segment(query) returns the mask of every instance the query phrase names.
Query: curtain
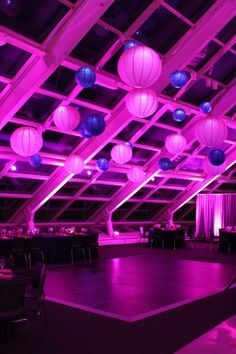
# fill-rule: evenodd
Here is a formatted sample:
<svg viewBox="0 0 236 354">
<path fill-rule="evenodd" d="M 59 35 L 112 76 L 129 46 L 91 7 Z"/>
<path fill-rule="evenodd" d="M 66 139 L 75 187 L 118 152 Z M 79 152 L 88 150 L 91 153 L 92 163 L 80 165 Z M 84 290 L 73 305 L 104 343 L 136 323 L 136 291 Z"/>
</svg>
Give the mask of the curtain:
<svg viewBox="0 0 236 354">
<path fill-rule="evenodd" d="M 234 194 L 201 194 L 197 195 L 196 208 L 196 236 L 202 238 L 208 239 L 211 235 L 219 235 L 219 229 L 229 226 L 236 226 L 236 193 Z"/>
</svg>

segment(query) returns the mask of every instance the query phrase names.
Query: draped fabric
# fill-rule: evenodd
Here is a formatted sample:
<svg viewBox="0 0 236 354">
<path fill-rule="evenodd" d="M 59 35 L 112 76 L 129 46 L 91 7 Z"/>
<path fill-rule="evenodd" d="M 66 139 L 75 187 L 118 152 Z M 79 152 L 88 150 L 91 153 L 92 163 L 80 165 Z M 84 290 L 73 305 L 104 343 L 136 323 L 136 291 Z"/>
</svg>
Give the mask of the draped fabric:
<svg viewBox="0 0 236 354">
<path fill-rule="evenodd" d="M 200 194 L 197 196 L 196 209 L 196 236 L 202 238 L 208 239 L 212 235 L 219 235 L 219 229 L 229 226 L 236 226 L 236 193 L 234 194 Z"/>
</svg>

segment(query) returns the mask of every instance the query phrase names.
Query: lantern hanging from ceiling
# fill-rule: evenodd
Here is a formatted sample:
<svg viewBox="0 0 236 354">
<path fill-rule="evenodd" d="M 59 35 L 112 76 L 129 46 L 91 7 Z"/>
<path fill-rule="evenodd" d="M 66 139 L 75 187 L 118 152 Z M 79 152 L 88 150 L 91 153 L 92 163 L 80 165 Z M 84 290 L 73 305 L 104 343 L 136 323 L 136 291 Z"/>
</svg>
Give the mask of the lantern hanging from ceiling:
<svg viewBox="0 0 236 354">
<path fill-rule="evenodd" d="M 109 161 L 107 159 L 103 158 L 99 158 L 96 163 L 97 167 L 98 170 L 100 171 L 104 171 L 108 170 L 109 166 Z"/>
<path fill-rule="evenodd" d="M 211 164 L 215 166 L 219 166 L 223 164 L 225 160 L 225 155 L 224 151 L 223 151 L 219 149 L 214 149 L 210 151 L 208 155 L 209 160 Z"/>
<path fill-rule="evenodd" d="M 174 110 L 172 114 L 173 119 L 178 122 L 182 122 L 186 117 L 186 113 L 184 109 L 180 108 L 178 108 Z"/>
<path fill-rule="evenodd" d="M 160 159 L 158 163 L 159 166 L 161 170 L 166 171 L 170 169 L 171 167 L 171 160 L 168 158 L 164 157 Z"/>
<path fill-rule="evenodd" d="M 84 67 L 80 67 L 80 69 L 76 72 L 75 77 L 76 82 L 82 86 L 82 87 L 87 88 L 91 87 L 95 84 L 96 78 L 96 74 L 93 68 L 89 66 L 82 66 Z"/>
<path fill-rule="evenodd" d="M 84 162 L 81 157 L 78 157 L 80 156 L 73 154 L 75 155 L 71 155 L 66 158 L 64 166 L 68 173 L 74 174 L 78 174 L 83 171 L 84 167 Z"/>
<path fill-rule="evenodd" d="M 87 138 L 91 138 L 93 136 L 88 130 L 84 121 L 82 121 L 79 125 L 78 130 L 82 137 Z"/>
<path fill-rule="evenodd" d="M 104 118 L 101 115 L 97 114 L 89 114 L 84 120 L 85 126 L 88 132 L 94 136 L 100 135 L 105 130 L 105 126 L 106 126 Z"/>
<path fill-rule="evenodd" d="M 119 164 L 124 164 L 131 160 L 132 156 L 132 148 L 125 143 L 121 143 L 114 146 L 111 151 L 111 156 L 113 161 Z"/>
<path fill-rule="evenodd" d="M 39 167 L 41 165 L 42 159 L 40 155 L 38 154 L 34 154 L 36 155 L 30 156 L 29 161 L 31 165 L 35 167 Z"/>
<path fill-rule="evenodd" d="M 178 88 L 182 88 L 187 82 L 189 80 L 187 72 L 184 70 L 177 70 L 173 72 L 172 73 L 170 77 L 170 82 L 173 87 Z"/>
<path fill-rule="evenodd" d="M 80 114 L 78 110 L 75 107 L 71 106 L 64 106 L 62 105 L 57 108 L 54 112 L 53 116 L 53 120 L 56 127 L 60 130 L 64 131 L 71 130 L 75 129 L 78 125 L 80 121 Z"/>
<path fill-rule="evenodd" d="M 224 173 L 226 169 L 226 165 L 225 162 L 220 165 L 217 166 L 212 164 L 211 163 L 208 158 L 206 158 L 203 164 L 203 167 L 204 169 L 209 175 L 214 176 Z"/>
<path fill-rule="evenodd" d="M 38 153 L 42 147 L 43 143 L 42 135 L 34 128 L 30 127 L 20 127 L 15 130 L 12 134 L 10 139 L 10 143 L 11 147 L 15 153 L 19 154 L 18 155 L 27 157 L 32 156 Z"/>
<path fill-rule="evenodd" d="M 139 45 L 140 44 L 136 41 L 132 40 L 126 40 L 124 43 L 124 51 L 125 51 L 131 48 Z"/>
<path fill-rule="evenodd" d="M 167 150 L 172 153 L 175 154 L 180 154 L 185 150 L 187 143 L 186 139 L 183 135 L 179 134 L 171 134 L 166 137 L 165 145 Z"/>
<path fill-rule="evenodd" d="M 198 121 L 195 126 L 195 135 L 198 141 L 204 145 L 208 146 L 209 147 L 215 147 L 220 144 L 223 143 L 226 138 L 228 133 L 228 129 L 226 123 L 221 119 L 219 118 L 207 117 Z"/>
<path fill-rule="evenodd" d="M 133 87 L 146 87 L 150 86 L 156 82 L 159 77 L 161 73 L 161 61 L 159 55 L 152 49 L 148 47 L 142 46 L 135 46 L 122 53 L 119 59 L 118 64 L 118 72 L 120 77 L 122 81 L 129 85 Z"/>
<path fill-rule="evenodd" d="M 200 103 L 199 107 L 201 112 L 206 113 L 206 114 L 209 113 L 212 109 L 211 103 L 209 102 L 205 102 L 207 101 Z"/>
<path fill-rule="evenodd" d="M 21 0 L 0 0 L 0 12 L 1 12 L 5 15 L 9 17 L 14 17 L 18 15 L 21 9 L 22 3 L 21 5 Z"/>
<path fill-rule="evenodd" d="M 131 167 L 127 173 L 127 176 L 130 181 L 134 183 L 140 183 L 144 180 L 144 176 L 145 176 L 143 168 L 134 166 L 132 167 Z"/>
<path fill-rule="evenodd" d="M 157 110 L 158 104 L 158 99 L 156 94 L 152 89 L 148 88 L 135 88 L 129 92 L 126 97 L 126 106 L 129 112 L 133 115 L 137 117 L 148 117 L 152 115 Z"/>
</svg>

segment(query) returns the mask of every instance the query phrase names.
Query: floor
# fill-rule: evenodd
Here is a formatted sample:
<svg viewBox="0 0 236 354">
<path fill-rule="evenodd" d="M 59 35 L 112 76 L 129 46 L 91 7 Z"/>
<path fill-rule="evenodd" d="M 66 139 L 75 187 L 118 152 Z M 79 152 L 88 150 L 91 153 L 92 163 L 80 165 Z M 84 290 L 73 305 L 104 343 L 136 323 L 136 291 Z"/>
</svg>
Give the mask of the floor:
<svg viewBox="0 0 236 354">
<path fill-rule="evenodd" d="M 234 316 L 229 319 L 223 322 L 209 331 L 180 350 L 175 353 L 178 354 L 206 354 L 204 353 L 213 354 L 223 354 L 221 353 L 230 354 L 236 354 L 236 316 Z"/>
<path fill-rule="evenodd" d="M 49 300 L 106 316 L 132 322 L 149 316 L 172 307 L 192 300 L 221 290 L 235 277 L 235 266 L 231 264 L 223 264 L 204 262 L 167 257 L 158 252 L 111 259 L 101 259 L 91 264 L 62 267 L 49 270 L 46 283 L 46 295 Z"/>
</svg>

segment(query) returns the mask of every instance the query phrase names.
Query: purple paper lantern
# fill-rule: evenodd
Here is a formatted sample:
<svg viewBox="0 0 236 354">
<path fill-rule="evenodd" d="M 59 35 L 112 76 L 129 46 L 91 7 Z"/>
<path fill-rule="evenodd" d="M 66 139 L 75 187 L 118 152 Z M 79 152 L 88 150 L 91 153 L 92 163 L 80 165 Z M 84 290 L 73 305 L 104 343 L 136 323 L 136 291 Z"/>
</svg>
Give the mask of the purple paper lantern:
<svg viewBox="0 0 236 354">
<path fill-rule="evenodd" d="M 42 147 L 43 143 L 42 135 L 34 128 L 30 127 L 20 127 L 15 130 L 12 134 L 10 139 L 10 143 L 11 147 L 15 153 L 19 154 L 18 155 L 27 157 L 32 156 L 38 153 Z"/>
<path fill-rule="evenodd" d="M 127 172 L 127 176 L 130 181 L 134 183 L 141 183 L 144 179 L 145 176 L 144 171 L 141 167 L 139 167 L 133 166 L 135 167 L 131 167 L 129 171 Z"/>
<path fill-rule="evenodd" d="M 223 151 L 219 149 L 214 149 L 210 151 L 208 157 L 211 164 L 215 166 L 219 166 L 223 164 L 225 160 L 225 155 L 224 151 Z"/>
<path fill-rule="evenodd" d="M 5 15 L 10 17 L 14 17 L 17 16 L 21 9 L 21 1 L 19 0 L 0 0 L 0 12 L 1 12 Z"/>
<path fill-rule="evenodd" d="M 97 167 L 98 170 L 100 171 L 104 171 L 108 170 L 109 166 L 109 162 L 108 160 L 104 158 L 99 158 L 101 159 L 98 159 L 96 163 Z"/>
<path fill-rule="evenodd" d="M 215 147 L 223 143 L 226 138 L 228 133 L 228 129 L 226 123 L 221 119 L 219 118 L 207 117 L 198 121 L 195 126 L 195 135 L 198 141 L 204 145 L 208 146 L 209 147 Z"/>
<path fill-rule="evenodd" d="M 170 134 L 172 135 L 168 135 L 165 142 L 166 149 L 170 152 L 174 154 L 180 154 L 185 150 L 187 143 L 186 139 L 183 135 L 179 134 Z"/>
<path fill-rule="evenodd" d="M 75 77 L 76 82 L 82 86 L 82 87 L 87 88 L 91 87 L 95 84 L 96 78 L 96 74 L 93 68 L 88 66 L 83 66 L 76 72 Z"/>
<path fill-rule="evenodd" d="M 135 46 L 125 51 L 120 57 L 118 63 L 118 72 L 120 77 L 122 81 L 129 85 L 133 87 L 146 87 L 150 86 L 157 81 L 161 73 L 161 61 L 159 55 L 155 51 L 148 47 L 142 46 Z"/>
<path fill-rule="evenodd" d="M 73 174 L 78 174 L 83 171 L 84 167 L 84 162 L 81 157 L 80 157 L 77 155 L 69 155 L 65 161 L 65 169 L 66 169 L 68 173 Z"/>
<path fill-rule="evenodd" d="M 36 155 L 31 156 L 29 161 L 31 165 L 35 167 L 39 167 L 41 165 L 42 159 L 40 155 L 38 154 L 34 154 Z"/>
<path fill-rule="evenodd" d="M 105 130 L 105 126 L 106 126 L 104 118 L 101 115 L 97 114 L 90 114 L 84 119 L 84 123 L 86 128 L 88 132 L 94 136 L 97 136 L 101 134 Z"/>
<path fill-rule="evenodd" d="M 142 118 L 151 116 L 157 110 L 158 104 L 158 99 L 156 94 L 152 89 L 148 88 L 135 88 L 129 92 L 126 97 L 126 106 L 129 112 L 133 115 L 137 117 L 142 117 Z"/>
<path fill-rule="evenodd" d="M 158 163 L 158 167 L 159 166 L 161 170 L 166 171 L 168 171 L 171 167 L 171 160 L 168 158 L 163 157 L 163 158 L 160 159 Z"/>
<path fill-rule="evenodd" d="M 62 105 L 57 108 L 54 112 L 53 116 L 53 120 L 56 127 L 60 130 L 64 131 L 71 130 L 75 129 L 78 125 L 80 121 L 80 114 L 78 110 L 75 107 L 71 106 L 64 106 Z"/>
<path fill-rule="evenodd" d="M 84 121 L 82 121 L 79 125 L 78 130 L 82 137 L 87 138 L 91 138 L 93 136 L 88 130 Z"/>
<path fill-rule="evenodd" d="M 206 113 L 206 114 L 210 112 L 212 109 L 211 103 L 209 102 L 204 102 L 200 103 L 199 107 L 201 112 Z"/>
<path fill-rule="evenodd" d="M 186 117 L 186 113 L 184 109 L 180 108 L 178 108 L 174 110 L 172 114 L 173 119 L 178 122 L 182 122 Z"/>
<path fill-rule="evenodd" d="M 128 40 L 124 42 L 124 51 L 125 51 L 133 47 L 135 47 L 139 45 L 139 43 L 133 40 Z"/>
<path fill-rule="evenodd" d="M 188 80 L 188 75 L 186 71 L 184 70 L 177 70 L 173 72 L 170 77 L 170 82 L 173 87 L 177 88 L 181 88 L 186 84 L 189 79 Z"/>
<path fill-rule="evenodd" d="M 119 164 L 124 164 L 131 160 L 132 156 L 132 150 L 130 146 L 129 146 L 125 143 L 121 143 L 114 146 L 111 151 L 111 156 L 113 161 Z"/>
</svg>

